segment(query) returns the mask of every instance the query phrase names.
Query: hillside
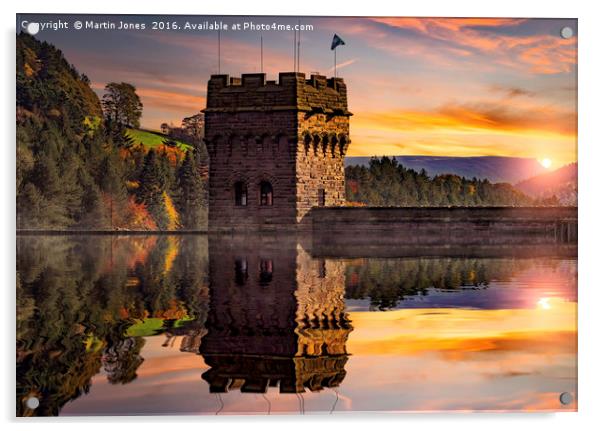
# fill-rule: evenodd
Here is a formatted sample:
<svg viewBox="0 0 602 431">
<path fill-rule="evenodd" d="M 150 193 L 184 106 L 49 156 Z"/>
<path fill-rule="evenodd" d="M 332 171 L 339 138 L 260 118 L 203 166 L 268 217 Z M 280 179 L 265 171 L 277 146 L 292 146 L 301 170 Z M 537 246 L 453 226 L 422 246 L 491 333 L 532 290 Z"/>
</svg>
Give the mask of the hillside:
<svg viewBox="0 0 602 431">
<path fill-rule="evenodd" d="M 200 164 L 202 155 L 199 151 L 186 151 L 192 147 L 181 141 L 174 141 L 174 145 L 163 145 L 168 139 L 165 135 L 137 129 L 124 130 L 119 123 L 116 128 L 110 123 L 98 97 L 91 87 L 88 77 L 76 69 L 55 46 L 22 33 L 16 39 L 16 184 L 17 228 L 31 230 L 157 230 L 198 229 L 206 223 L 205 182 Z M 130 90 L 137 99 L 135 85 L 108 83 L 120 91 Z M 132 142 L 124 139 L 124 134 L 129 134 Z"/>
<path fill-rule="evenodd" d="M 147 147 L 152 148 L 159 147 L 164 144 L 165 140 L 174 142 L 179 149 L 186 151 L 193 148 L 192 146 L 179 140 L 171 138 L 169 136 L 162 134 L 158 132 L 140 129 L 127 129 L 127 135 L 133 139 L 135 144 L 140 143 Z"/>
<path fill-rule="evenodd" d="M 29 35 L 23 33 L 18 35 L 16 42 L 16 89 L 18 116 L 38 114 L 57 124 L 65 131 L 79 133 L 85 132 L 89 127 L 90 123 L 98 123 L 102 117 L 101 105 L 97 95 L 91 88 L 89 78 L 84 74 L 80 74 L 64 57 L 61 51 L 50 44 L 40 41 Z"/>
<path fill-rule="evenodd" d="M 49 44 L 22 33 L 16 37 L 16 110 L 17 114 L 16 131 L 16 175 L 17 227 L 22 228 L 64 228 L 78 224 L 93 225 L 92 221 L 104 219 L 106 212 L 101 211 L 103 197 L 100 190 L 100 175 L 96 176 L 93 168 L 104 164 L 106 156 L 102 126 L 102 111 L 100 102 L 86 75 L 79 73 L 64 57 L 60 50 Z"/>
<path fill-rule="evenodd" d="M 562 167 L 554 171 L 541 174 L 520 182 L 516 184 L 516 188 L 528 195 L 534 198 L 544 199 L 556 196 L 562 205 L 577 205 L 577 194 L 578 188 L 577 184 L 578 170 L 577 162 Z"/>
<path fill-rule="evenodd" d="M 489 156 L 475 157 L 404 156 L 394 156 L 397 161 L 407 168 L 419 171 L 424 169 L 430 177 L 446 174 L 453 174 L 467 178 L 487 179 L 494 183 L 500 182 L 515 183 L 538 175 L 546 171 L 537 160 L 530 158 Z M 371 157 L 346 157 L 345 166 L 359 165 L 368 167 Z"/>
</svg>

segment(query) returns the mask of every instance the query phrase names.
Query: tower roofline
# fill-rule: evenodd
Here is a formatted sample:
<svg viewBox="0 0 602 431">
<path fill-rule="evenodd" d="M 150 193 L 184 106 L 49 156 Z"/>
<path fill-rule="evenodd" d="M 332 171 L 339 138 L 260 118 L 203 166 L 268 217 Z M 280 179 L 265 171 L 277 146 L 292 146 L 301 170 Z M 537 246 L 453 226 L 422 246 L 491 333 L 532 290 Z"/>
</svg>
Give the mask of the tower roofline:
<svg viewBox="0 0 602 431">
<path fill-rule="evenodd" d="M 280 72 L 278 81 L 266 80 L 266 73 L 247 73 L 237 77 L 226 74 L 212 75 L 208 81 L 207 94 L 207 104 L 203 112 L 207 113 L 222 112 L 243 112 L 296 111 L 333 116 L 352 116 L 347 107 L 347 89 L 343 78 L 337 77 L 328 78 L 315 72 L 307 79 L 305 73 L 295 72 Z"/>
<path fill-rule="evenodd" d="M 240 77 L 232 76 L 228 74 L 211 74 L 209 83 L 219 87 L 246 87 L 251 88 L 277 86 L 288 86 L 293 83 L 297 84 L 303 82 L 308 85 L 318 89 L 325 88 L 330 88 L 338 91 L 345 86 L 343 77 L 328 77 L 324 75 L 313 73 L 307 79 L 305 73 L 301 72 L 279 72 L 278 81 L 270 80 L 266 80 L 266 73 L 243 73 Z"/>
</svg>

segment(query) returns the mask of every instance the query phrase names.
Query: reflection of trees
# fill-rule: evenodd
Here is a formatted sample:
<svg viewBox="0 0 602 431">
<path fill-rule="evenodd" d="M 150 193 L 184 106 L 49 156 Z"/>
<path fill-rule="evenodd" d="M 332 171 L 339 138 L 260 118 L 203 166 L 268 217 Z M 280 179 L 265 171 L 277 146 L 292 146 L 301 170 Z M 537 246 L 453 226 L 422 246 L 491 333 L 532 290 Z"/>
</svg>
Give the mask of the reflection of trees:
<svg viewBox="0 0 602 431">
<path fill-rule="evenodd" d="M 129 337 L 122 340 L 118 343 L 105 349 L 102 359 L 104 369 L 107 374 L 108 381 L 113 384 L 125 384 L 134 380 L 137 376 L 136 372 L 138 368 L 144 360 L 139 354 L 144 344 L 144 339 L 141 337 Z"/>
<path fill-rule="evenodd" d="M 443 258 L 419 258 L 417 259 L 364 259 L 350 262 L 347 267 L 346 280 L 346 297 L 353 299 L 370 298 L 371 305 L 380 309 L 394 308 L 398 302 L 409 296 L 416 295 L 427 295 L 430 288 L 449 290 L 453 290 L 461 288 L 486 288 L 492 279 L 506 279 L 518 270 L 531 263 L 525 260 L 505 259 Z"/>
<path fill-rule="evenodd" d="M 129 336 L 128 331 L 144 317 L 164 319 L 192 318 L 190 326 L 199 326 L 206 316 L 207 249 L 203 237 L 178 238 L 166 237 L 19 237 L 17 243 L 17 415 L 58 415 L 63 404 L 89 391 L 92 377 L 104 367 L 111 383 L 126 383 L 134 379 L 142 360 L 140 352 L 145 340 L 139 336 Z M 31 395 L 40 399 L 40 406 L 34 410 L 27 409 L 25 402 Z"/>
</svg>

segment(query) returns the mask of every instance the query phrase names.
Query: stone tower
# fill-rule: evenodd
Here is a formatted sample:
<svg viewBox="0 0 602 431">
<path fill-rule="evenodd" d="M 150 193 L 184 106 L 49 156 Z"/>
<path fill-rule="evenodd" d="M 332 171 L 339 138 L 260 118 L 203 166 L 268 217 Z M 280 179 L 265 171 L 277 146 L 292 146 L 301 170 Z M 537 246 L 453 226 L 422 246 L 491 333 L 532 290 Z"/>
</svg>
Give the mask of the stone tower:
<svg viewBox="0 0 602 431">
<path fill-rule="evenodd" d="M 345 203 L 344 159 L 349 143 L 349 118 L 352 114 L 348 111 L 346 86 L 342 78 L 328 78 L 314 74 L 307 80 L 304 73 L 279 73 L 279 81 L 266 81 L 266 74 L 243 74 L 240 79 L 223 75 L 212 75 L 208 83 L 207 104 L 205 111 L 205 137 L 210 159 L 209 182 L 209 229 L 214 232 L 225 231 L 273 230 L 294 229 L 300 226 L 310 226 L 308 212 L 314 206 L 339 206 Z"/>
</svg>

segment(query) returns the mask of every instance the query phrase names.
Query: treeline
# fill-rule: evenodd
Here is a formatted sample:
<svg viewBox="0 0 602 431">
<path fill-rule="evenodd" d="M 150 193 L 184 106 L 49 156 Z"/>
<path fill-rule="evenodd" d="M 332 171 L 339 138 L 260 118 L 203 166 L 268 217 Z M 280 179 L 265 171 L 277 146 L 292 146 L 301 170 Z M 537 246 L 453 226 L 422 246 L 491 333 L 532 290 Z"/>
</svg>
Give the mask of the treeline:
<svg viewBox="0 0 602 431">
<path fill-rule="evenodd" d="M 22 33 L 17 38 L 17 174 L 16 178 L 17 210 L 17 227 L 21 229 L 121 229 L 147 230 L 202 229 L 206 223 L 206 181 L 201 175 L 201 165 L 206 162 L 206 152 L 200 139 L 192 142 L 192 150 L 179 149 L 166 144 L 153 148 L 134 143 L 127 133 L 127 128 L 138 128 L 143 106 L 133 85 L 126 83 L 108 83 L 102 102 L 90 87 L 90 80 L 74 68 L 54 46 Z"/>
<path fill-rule="evenodd" d="M 346 181 L 346 200 L 352 204 L 372 206 L 525 206 L 537 204 L 555 204 L 551 202 L 536 202 L 526 195 L 509 184 L 503 183 L 492 183 L 485 179 L 481 180 L 476 178 L 468 179 L 452 174 L 438 175 L 434 177 L 429 177 L 424 169 L 419 172 L 403 167 L 395 158 L 384 157 L 371 159 L 369 166 L 350 166 L 345 169 Z"/>
</svg>

